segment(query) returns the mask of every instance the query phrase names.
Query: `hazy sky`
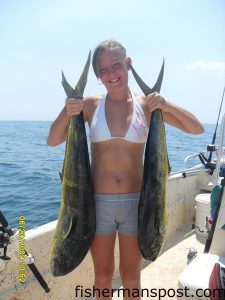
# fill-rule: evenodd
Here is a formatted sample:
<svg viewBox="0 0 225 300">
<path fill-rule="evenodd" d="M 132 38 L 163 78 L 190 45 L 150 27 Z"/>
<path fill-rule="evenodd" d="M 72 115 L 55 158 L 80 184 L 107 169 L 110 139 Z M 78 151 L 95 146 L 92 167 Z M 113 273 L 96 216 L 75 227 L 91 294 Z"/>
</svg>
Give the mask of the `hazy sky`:
<svg viewBox="0 0 225 300">
<path fill-rule="evenodd" d="M 162 63 L 163 57 L 165 58 L 165 71 L 161 94 L 167 99 L 190 110 L 204 123 L 215 123 L 216 121 L 225 81 L 225 0 L 115 0 L 111 1 L 65 0 L 0 0 L 0 80 L 1 84 L 0 93 L 0 120 L 53 120 L 64 105 L 65 95 L 61 85 L 61 69 L 73 87 L 79 76 L 87 57 L 89 49 L 93 50 L 98 43 L 109 38 L 113 38 L 124 44 L 136 70 L 150 86 L 154 84 Z M 91 68 L 85 95 L 105 93 L 104 86 L 95 78 Z M 139 91 L 130 73 L 130 85 L 135 92 Z M 225 112 L 225 102 L 222 111 Z"/>
</svg>

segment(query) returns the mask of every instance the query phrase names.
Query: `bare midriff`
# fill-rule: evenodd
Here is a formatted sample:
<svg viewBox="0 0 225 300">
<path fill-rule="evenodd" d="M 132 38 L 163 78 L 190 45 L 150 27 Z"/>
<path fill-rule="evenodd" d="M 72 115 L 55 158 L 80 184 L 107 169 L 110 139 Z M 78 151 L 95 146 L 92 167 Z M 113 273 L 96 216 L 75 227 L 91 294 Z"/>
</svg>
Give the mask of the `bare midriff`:
<svg viewBox="0 0 225 300">
<path fill-rule="evenodd" d="M 121 139 L 111 139 L 113 140 L 101 142 L 92 143 L 91 147 L 92 157 L 92 175 L 94 183 L 94 187 L 95 193 L 126 193 L 139 192 L 141 189 L 143 173 L 143 159 L 144 143 L 135 143 L 131 142 Z"/>
</svg>

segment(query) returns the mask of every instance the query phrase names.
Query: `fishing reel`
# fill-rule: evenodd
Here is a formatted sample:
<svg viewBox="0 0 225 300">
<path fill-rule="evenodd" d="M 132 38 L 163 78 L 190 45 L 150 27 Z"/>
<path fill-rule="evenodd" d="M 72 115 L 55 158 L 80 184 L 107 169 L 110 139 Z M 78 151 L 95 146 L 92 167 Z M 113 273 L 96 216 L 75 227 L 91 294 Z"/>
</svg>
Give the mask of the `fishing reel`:
<svg viewBox="0 0 225 300">
<path fill-rule="evenodd" d="M 18 230 L 16 229 L 12 229 L 9 225 L 7 221 L 1 211 L 0 212 L 0 225 L 1 223 L 0 230 L 0 255 L 0 259 L 5 260 L 10 260 L 11 258 L 7 256 L 7 249 L 9 244 L 11 244 L 14 239 L 17 238 L 18 234 Z M 3 248 L 3 254 L 2 252 L 1 248 L 2 250 Z"/>
<path fill-rule="evenodd" d="M 213 153 L 217 152 L 218 148 L 214 145 L 213 144 L 209 144 L 207 147 L 207 151 L 210 152 L 209 158 L 207 158 L 201 151 L 198 155 L 201 162 L 204 166 L 205 168 L 209 170 L 209 173 L 211 176 L 216 168 L 216 161 L 214 162 L 212 162 L 212 153 Z M 225 165 L 223 160 L 220 165 L 219 172 L 219 176 L 221 177 L 225 177 Z"/>
<path fill-rule="evenodd" d="M 11 258 L 6 255 L 7 251 L 8 244 L 10 243 L 10 238 L 9 236 L 5 231 L 4 227 L 1 226 L 0 229 L 0 248 L 2 248 L 4 252 L 3 251 L 3 255 L 0 256 L 0 259 L 6 260 L 10 260 Z"/>
<path fill-rule="evenodd" d="M 19 238 L 19 230 L 17 229 L 12 229 L 9 225 L 6 219 L 1 211 L 0 212 L 0 272 L 5 269 L 6 261 L 11 259 L 11 258 L 7 256 L 7 251 L 8 245 L 16 242 Z M 34 259 L 32 255 L 28 254 L 26 250 L 25 251 L 24 261 L 26 265 L 27 264 L 33 274 L 38 281 L 39 283 L 45 291 L 47 294 L 50 290 L 50 289 L 34 263 Z M 1 250 L 1 249 L 3 249 L 3 255 Z"/>
<path fill-rule="evenodd" d="M 212 154 L 208 159 L 201 151 L 198 155 L 199 158 L 201 162 L 204 166 L 205 168 L 209 170 L 209 173 L 211 176 L 216 168 L 216 164 L 211 162 L 211 158 Z M 211 154 L 216 151 L 215 145 L 208 145 L 207 147 L 207 151 L 211 152 L 209 153 Z"/>
</svg>

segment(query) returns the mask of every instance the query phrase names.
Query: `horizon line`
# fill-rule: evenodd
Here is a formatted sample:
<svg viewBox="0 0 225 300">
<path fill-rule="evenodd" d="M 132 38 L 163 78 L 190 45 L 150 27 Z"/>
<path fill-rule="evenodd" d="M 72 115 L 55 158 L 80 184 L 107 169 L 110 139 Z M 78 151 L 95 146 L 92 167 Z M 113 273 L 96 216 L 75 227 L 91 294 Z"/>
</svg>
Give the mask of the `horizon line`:
<svg viewBox="0 0 225 300">
<path fill-rule="evenodd" d="M 55 120 L 1 120 L 0 118 L 0 122 L 52 122 Z M 216 123 L 201 123 L 204 125 L 216 125 Z M 167 125 L 172 126 L 166 123 L 164 124 Z M 221 123 L 217 124 L 220 125 L 220 124 Z M 175 126 L 174 128 L 176 128 Z"/>
</svg>

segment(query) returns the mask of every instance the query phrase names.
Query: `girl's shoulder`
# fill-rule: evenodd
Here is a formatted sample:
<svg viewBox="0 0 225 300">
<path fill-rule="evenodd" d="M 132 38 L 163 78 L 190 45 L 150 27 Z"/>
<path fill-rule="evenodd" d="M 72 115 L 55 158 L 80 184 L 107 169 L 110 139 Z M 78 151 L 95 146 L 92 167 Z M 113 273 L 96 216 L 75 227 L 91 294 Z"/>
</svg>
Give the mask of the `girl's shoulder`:
<svg viewBox="0 0 225 300">
<path fill-rule="evenodd" d="M 105 95 L 89 95 L 91 96 L 86 96 L 84 99 L 85 103 L 88 105 L 93 105 L 97 103 L 95 102 L 99 102 L 104 96 Z"/>
</svg>

